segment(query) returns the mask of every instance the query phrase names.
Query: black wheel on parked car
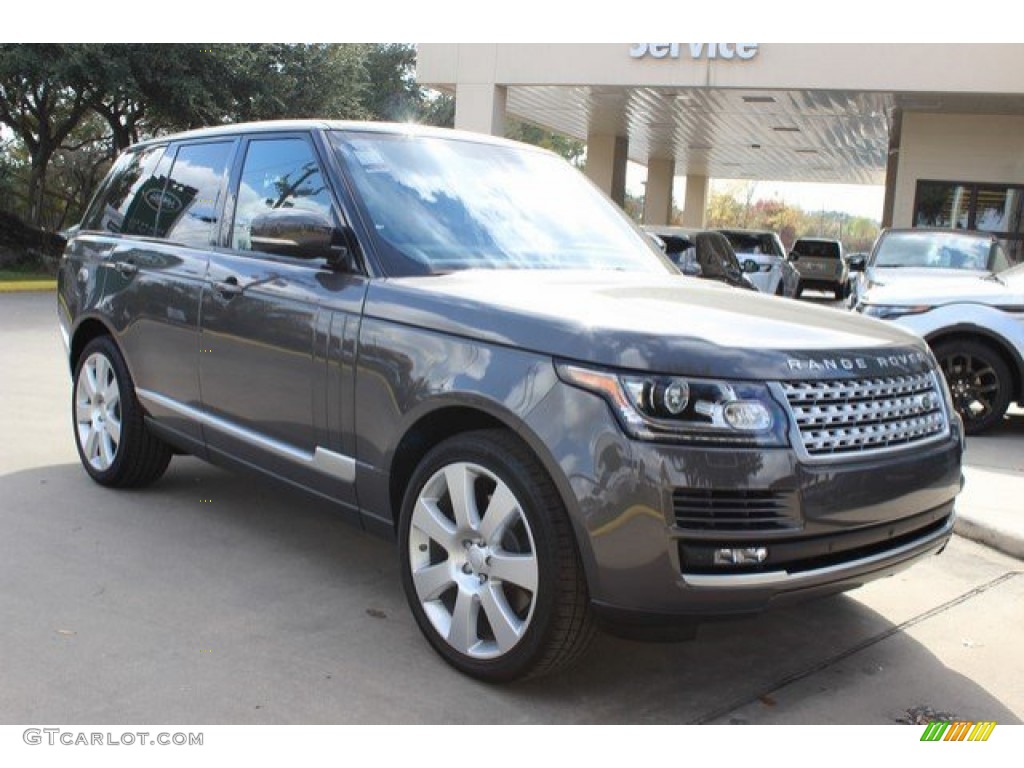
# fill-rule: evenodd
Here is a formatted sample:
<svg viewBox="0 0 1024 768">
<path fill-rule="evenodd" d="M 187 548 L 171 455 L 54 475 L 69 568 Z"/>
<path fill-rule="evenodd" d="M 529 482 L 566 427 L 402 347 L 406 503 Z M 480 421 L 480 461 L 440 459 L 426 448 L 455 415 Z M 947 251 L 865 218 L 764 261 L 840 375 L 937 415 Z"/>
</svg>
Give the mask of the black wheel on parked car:
<svg viewBox="0 0 1024 768">
<path fill-rule="evenodd" d="M 415 619 L 434 649 L 455 669 L 479 679 L 496 682 L 549 673 L 580 657 L 594 633 L 585 581 L 566 511 L 550 477 L 529 449 L 512 434 L 499 429 L 459 434 L 437 445 L 421 460 L 406 490 L 400 518 L 399 543 L 403 585 Z"/>
<path fill-rule="evenodd" d="M 954 406 L 961 417 L 967 434 L 972 435 L 987 431 L 1001 420 L 1007 409 L 1011 399 L 1012 376 L 1008 366 L 998 352 L 990 346 L 981 342 L 966 339 L 942 342 L 933 349 L 952 394 Z"/>
<path fill-rule="evenodd" d="M 128 369 L 116 345 L 110 337 L 102 336 L 91 341 L 81 354 L 74 373 L 72 415 L 76 446 L 85 470 L 99 484 L 111 487 L 141 487 L 156 481 L 164 474 L 172 455 L 171 449 L 147 430 Z"/>
</svg>

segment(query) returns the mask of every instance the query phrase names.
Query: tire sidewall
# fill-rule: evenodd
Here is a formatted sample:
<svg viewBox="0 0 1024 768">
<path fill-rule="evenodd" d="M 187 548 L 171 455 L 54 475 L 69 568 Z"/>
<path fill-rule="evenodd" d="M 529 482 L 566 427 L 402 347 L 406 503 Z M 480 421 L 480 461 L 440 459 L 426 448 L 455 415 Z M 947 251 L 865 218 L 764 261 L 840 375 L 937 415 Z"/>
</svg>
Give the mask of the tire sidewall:
<svg viewBox="0 0 1024 768">
<path fill-rule="evenodd" d="M 414 618 L 433 648 L 453 667 L 474 677 L 494 682 L 503 682 L 524 676 L 543 653 L 547 639 L 551 632 L 557 594 L 555 586 L 559 577 L 556 548 L 557 536 L 550 518 L 550 514 L 565 514 L 561 509 L 548 510 L 540 489 L 528 481 L 529 470 L 518 455 L 508 452 L 481 433 L 470 433 L 449 439 L 432 449 L 419 464 L 407 487 L 401 510 L 398 542 L 402 583 Z M 534 598 L 533 615 L 524 636 L 511 651 L 496 659 L 476 659 L 464 655 L 452 648 L 436 630 L 420 604 L 412 578 L 409 548 L 412 515 L 416 501 L 428 480 L 444 466 L 459 462 L 477 463 L 506 483 L 518 501 L 530 528 L 538 567 L 538 588 Z"/>
</svg>

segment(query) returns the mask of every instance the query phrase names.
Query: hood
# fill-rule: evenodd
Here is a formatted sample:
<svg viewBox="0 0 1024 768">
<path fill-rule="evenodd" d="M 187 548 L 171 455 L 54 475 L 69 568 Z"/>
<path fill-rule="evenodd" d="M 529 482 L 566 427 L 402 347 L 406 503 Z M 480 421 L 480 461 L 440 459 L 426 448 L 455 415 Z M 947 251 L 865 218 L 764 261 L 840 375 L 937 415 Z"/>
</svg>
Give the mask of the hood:
<svg viewBox="0 0 1024 768">
<path fill-rule="evenodd" d="M 891 267 L 870 267 L 866 273 L 867 279 L 874 285 L 889 285 L 911 281 L 916 283 L 933 280 L 942 280 L 986 277 L 992 273 L 985 271 L 980 271 L 957 269 L 919 268 Z"/>
<path fill-rule="evenodd" d="M 764 380 L 795 379 L 809 375 L 839 378 L 901 368 L 917 371 L 928 364 L 924 343 L 898 326 L 842 311 L 758 294 L 679 275 L 643 275 L 612 272 L 509 271 L 468 271 L 442 276 L 374 280 L 367 293 L 365 316 L 596 365 L 666 373 Z"/>
<path fill-rule="evenodd" d="M 898 280 L 880 285 L 873 285 L 863 296 L 861 301 L 868 304 L 887 305 L 940 305 L 952 303 L 970 303 L 996 305 L 1019 304 L 1024 300 L 1024 285 L 1005 285 L 997 280 L 976 276 L 975 272 L 966 275 L 961 271 L 958 276 L 933 276 L 926 274 L 935 270 L 915 270 L 920 276 L 915 280 Z M 891 270 L 896 273 L 905 270 Z"/>
</svg>

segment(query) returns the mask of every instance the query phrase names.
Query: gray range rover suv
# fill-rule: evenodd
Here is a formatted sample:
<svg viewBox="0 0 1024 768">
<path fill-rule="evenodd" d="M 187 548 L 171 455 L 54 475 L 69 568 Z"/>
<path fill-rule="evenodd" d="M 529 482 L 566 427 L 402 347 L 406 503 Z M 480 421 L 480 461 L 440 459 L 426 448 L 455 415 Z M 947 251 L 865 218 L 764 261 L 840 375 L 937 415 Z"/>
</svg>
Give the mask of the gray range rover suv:
<svg viewBox="0 0 1024 768">
<path fill-rule="evenodd" d="M 482 136 L 400 126 L 305 121 L 220 127 L 142 142 L 120 156 L 67 247 L 59 275 L 58 314 L 73 379 L 73 433 L 85 470 L 98 484 L 123 488 L 154 483 L 177 452 L 266 475 L 330 500 L 367 528 L 397 539 L 404 588 L 417 623 L 438 654 L 462 672 L 493 682 L 552 671 L 580 655 L 598 622 L 613 629 L 688 631 L 702 618 L 756 612 L 778 602 L 852 588 L 941 550 L 950 538 L 961 477 L 962 434 L 943 381 L 924 342 L 895 325 L 688 279 L 678 274 L 635 227 L 576 170 L 546 151 Z"/>
</svg>

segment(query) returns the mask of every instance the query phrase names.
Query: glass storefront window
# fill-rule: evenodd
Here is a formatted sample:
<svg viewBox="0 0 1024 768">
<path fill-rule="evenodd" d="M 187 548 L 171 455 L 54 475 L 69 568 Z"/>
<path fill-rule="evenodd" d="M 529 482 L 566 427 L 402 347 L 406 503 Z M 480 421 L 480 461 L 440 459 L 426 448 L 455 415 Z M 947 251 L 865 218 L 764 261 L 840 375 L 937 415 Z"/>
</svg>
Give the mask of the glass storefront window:
<svg viewBox="0 0 1024 768">
<path fill-rule="evenodd" d="M 997 233 L 1020 232 L 1022 202 L 1024 202 L 1023 190 L 1004 187 L 979 187 L 976 208 L 976 221 L 975 228 L 981 231 Z"/>
<path fill-rule="evenodd" d="M 915 210 L 915 226 L 958 229 L 968 229 L 971 209 L 971 187 L 965 184 L 942 182 L 919 182 Z"/>
<path fill-rule="evenodd" d="M 1024 186 L 948 181 L 918 181 L 914 208 L 914 226 L 959 229 L 969 229 L 992 233 L 999 237 L 1011 261 L 1018 264 L 1024 262 Z"/>
</svg>

